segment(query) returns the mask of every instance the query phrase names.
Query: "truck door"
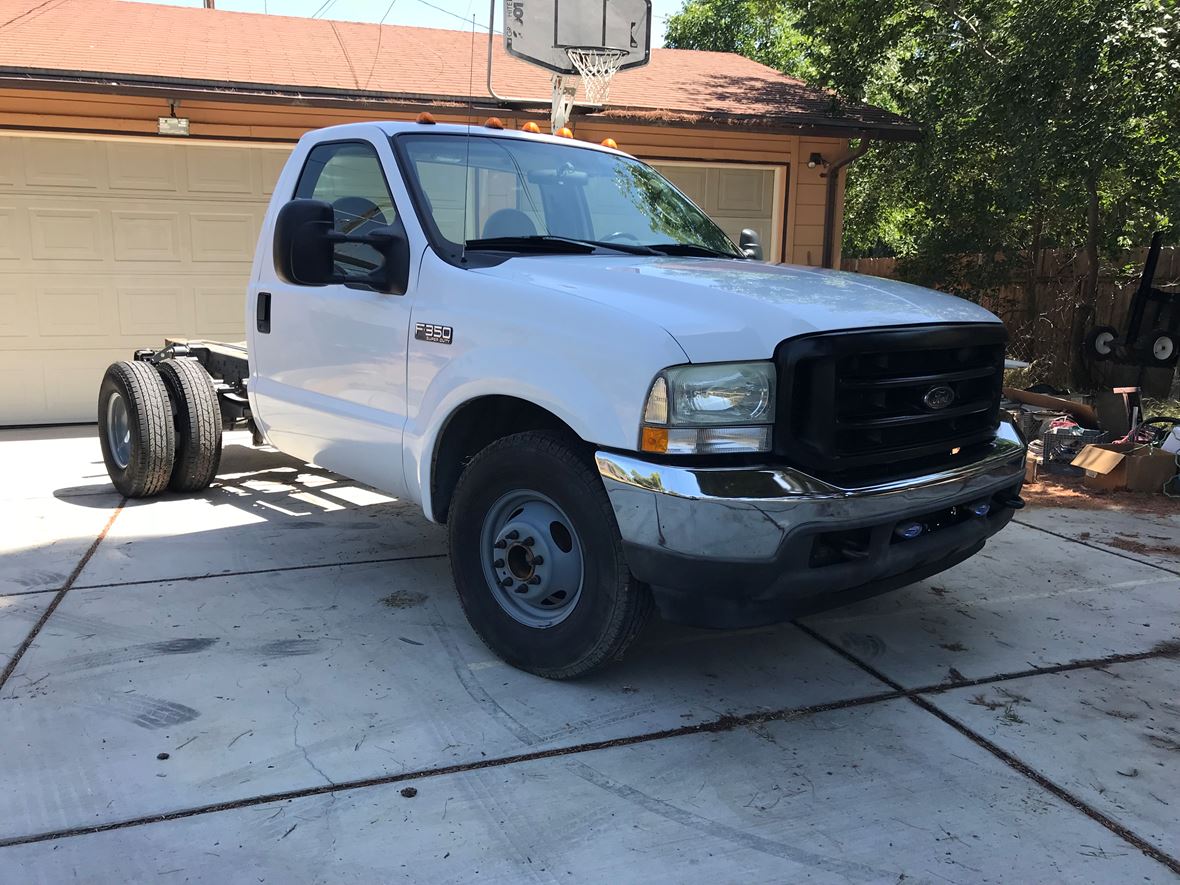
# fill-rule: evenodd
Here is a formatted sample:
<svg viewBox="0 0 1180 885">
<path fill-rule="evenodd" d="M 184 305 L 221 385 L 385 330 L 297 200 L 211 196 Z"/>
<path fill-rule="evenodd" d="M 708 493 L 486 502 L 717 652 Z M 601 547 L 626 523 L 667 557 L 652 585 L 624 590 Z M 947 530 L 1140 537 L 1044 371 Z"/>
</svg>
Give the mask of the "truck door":
<svg viewBox="0 0 1180 885">
<path fill-rule="evenodd" d="M 277 278 L 268 249 L 261 273 L 252 283 L 251 352 L 251 390 L 258 422 L 272 444 L 285 452 L 397 495 L 405 491 L 401 446 L 406 413 L 406 351 L 413 282 L 405 296 L 376 291 L 359 281 L 315 287 L 289 284 Z M 321 143 L 309 150 L 292 197 L 320 200 L 332 204 L 337 231 L 363 234 L 376 227 L 401 224 L 376 146 L 365 139 Z M 346 243 L 335 246 L 336 273 L 360 278 L 383 260 L 379 252 L 363 244 Z"/>
</svg>

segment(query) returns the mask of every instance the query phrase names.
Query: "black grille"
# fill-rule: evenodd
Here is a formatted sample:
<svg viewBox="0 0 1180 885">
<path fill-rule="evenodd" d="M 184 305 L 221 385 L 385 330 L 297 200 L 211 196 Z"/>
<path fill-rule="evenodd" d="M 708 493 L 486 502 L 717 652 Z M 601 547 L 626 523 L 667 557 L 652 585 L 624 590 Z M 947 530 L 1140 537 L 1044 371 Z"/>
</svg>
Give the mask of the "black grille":
<svg viewBox="0 0 1180 885">
<path fill-rule="evenodd" d="M 775 452 L 792 463 L 825 479 L 850 474 L 878 479 L 970 455 L 972 449 L 993 439 L 998 425 L 1006 333 L 1000 324 L 973 324 L 817 335 L 784 341 L 776 353 L 779 375 L 778 423 L 775 434 Z"/>
</svg>

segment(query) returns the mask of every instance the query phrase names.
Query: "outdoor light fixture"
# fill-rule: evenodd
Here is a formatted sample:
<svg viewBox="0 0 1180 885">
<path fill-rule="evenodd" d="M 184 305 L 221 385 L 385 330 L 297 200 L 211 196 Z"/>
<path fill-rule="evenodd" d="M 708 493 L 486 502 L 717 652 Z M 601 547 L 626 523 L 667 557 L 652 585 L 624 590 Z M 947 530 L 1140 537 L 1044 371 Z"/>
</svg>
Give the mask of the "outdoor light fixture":
<svg viewBox="0 0 1180 885">
<path fill-rule="evenodd" d="M 814 152 L 810 154 L 807 164 L 809 168 L 813 168 L 821 166 L 825 168 L 829 165 L 820 152 Z"/>
<path fill-rule="evenodd" d="M 169 117 L 158 117 L 158 134 L 169 136 L 189 136 L 189 119 L 181 117 L 169 116 Z"/>
</svg>

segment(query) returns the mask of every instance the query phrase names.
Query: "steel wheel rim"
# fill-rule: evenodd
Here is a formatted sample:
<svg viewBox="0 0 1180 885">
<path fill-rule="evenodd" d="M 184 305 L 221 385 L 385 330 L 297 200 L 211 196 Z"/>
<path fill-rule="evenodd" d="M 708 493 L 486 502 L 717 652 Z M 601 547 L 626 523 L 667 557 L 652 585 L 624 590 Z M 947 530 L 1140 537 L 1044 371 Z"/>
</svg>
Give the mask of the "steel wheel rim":
<svg viewBox="0 0 1180 885">
<path fill-rule="evenodd" d="M 118 468 L 124 469 L 128 466 L 130 459 L 131 445 L 128 410 L 125 402 L 120 393 L 114 391 L 108 400 L 107 407 L 107 440 L 111 456 Z"/>
<path fill-rule="evenodd" d="M 1158 360 L 1163 361 L 1169 360 L 1174 351 L 1175 347 L 1173 340 L 1167 336 L 1159 336 L 1155 341 L 1153 345 L 1153 354 Z"/>
<path fill-rule="evenodd" d="M 490 592 L 504 611 L 519 624 L 538 629 L 550 628 L 564 621 L 578 605 L 584 581 L 584 558 L 582 544 L 571 520 L 551 498 L 531 490 L 515 490 L 502 495 L 484 516 L 480 539 L 481 566 Z"/>
<path fill-rule="evenodd" d="M 1107 332 L 1103 332 L 1096 337 L 1094 343 L 1094 348 L 1098 354 L 1105 356 L 1111 354 L 1111 344 L 1115 337 L 1113 333 Z"/>
</svg>

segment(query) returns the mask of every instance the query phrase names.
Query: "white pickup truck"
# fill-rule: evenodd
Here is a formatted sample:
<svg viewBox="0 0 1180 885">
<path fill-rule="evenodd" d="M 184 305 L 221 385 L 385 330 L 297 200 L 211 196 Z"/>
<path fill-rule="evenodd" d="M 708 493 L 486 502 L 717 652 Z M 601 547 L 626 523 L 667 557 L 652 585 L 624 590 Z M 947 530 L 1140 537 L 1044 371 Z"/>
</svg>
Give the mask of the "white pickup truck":
<svg viewBox="0 0 1180 885">
<path fill-rule="evenodd" d="M 421 122 L 352 124 L 310 132 L 299 141 L 279 178 L 260 236 L 247 293 L 248 345 L 174 339 L 110 367 L 101 386 L 98 414 L 104 458 L 115 486 L 128 497 L 204 489 L 216 476 L 223 428 L 248 426 L 260 442 L 421 505 L 425 518 L 448 525 L 453 576 L 465 613 L 488 647 L 517 667 L 551 678 L 577 677 L 621 656 L 655 606 L 667 619 L 716 628 L 760 625 L 841 604 L 933 575 L 976 553 L 1019 509 L 1026 445 L 999 409 L 1006 333 L 996 317 L 972 303 L 902 283 L 832 271 L 763 264 L 755 236 L 745 231 L 740 248 L 653 168 L 611 147 L 502 128 L 437 125 Z"/>
</svg>

